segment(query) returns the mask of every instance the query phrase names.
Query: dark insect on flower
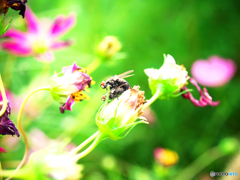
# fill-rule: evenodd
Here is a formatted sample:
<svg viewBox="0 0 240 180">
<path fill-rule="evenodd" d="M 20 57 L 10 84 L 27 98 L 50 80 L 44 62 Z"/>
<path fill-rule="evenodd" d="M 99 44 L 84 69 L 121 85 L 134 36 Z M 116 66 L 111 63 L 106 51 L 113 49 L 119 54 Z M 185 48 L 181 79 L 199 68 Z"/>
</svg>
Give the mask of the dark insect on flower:
<svg viewBox="0 0 240 180">
<path fill-rule="evenodd" d="M 113 98 L 117 97 L 122 94 L 122 93 L 132 87 L 130 85 L 124 78 L 126 78 L 134 75 L 127 75 L 133 72 L 133 70 L 131 70 L 126 72 L 125 72 L 119 75 L 114 75 L 116 76 L 111 77 L 105 81 L 102 82 L 100 86 L 101 87 L 104 89 L 107 89 L 108 86 L 110 89 L 109 99 L 115 99 Z M 102 96 L 102 100 L 106 101 L 107 92 L 106 94 Z"/>
<path fill-rule="evenodd" d="M 13 135 L 11 136 L 15 135 L 19 137 L 19 133 L 14 124 L 9 118 L 8 116 L 10 115 L 11 111 L 9 104 L 8 105 L 8 106 L 6 110 L 2 116 L 0 116 L 0 134 L 3 135 Z M 2 108 L 2 104 L 0 104 L 0 111 Z"/>
<path fill-rule="evenodd" d="M 0 14 L 3 14 L 1 13 L 6 14 L 8 11 L 9 7 L 10 7 L 15 10 L 17 11 L 20 10 L 19 15 L 22 15 L 23 19 L 25 15 L 26 6 L 25 5 L 27 2 L 27 0 L 0 0 Z"/>
</svg>

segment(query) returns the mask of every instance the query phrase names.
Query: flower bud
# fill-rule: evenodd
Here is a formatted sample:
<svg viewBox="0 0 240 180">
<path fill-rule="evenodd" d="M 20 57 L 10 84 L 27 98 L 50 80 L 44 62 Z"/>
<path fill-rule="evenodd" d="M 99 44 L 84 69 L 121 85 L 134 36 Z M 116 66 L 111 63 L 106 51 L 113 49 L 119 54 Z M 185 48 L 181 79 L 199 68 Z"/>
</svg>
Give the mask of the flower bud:
<svg viewBox="0 0 240 180">
<path fill-rule="evenodd" d="M 179 158 L 178 159 L 178 154 L 174 151 L 168 149 L 160 148 L 156 148 L 154 151 L 154 156 L 156 161 L 160 164 L 166 167 L 172 166 L 176 164 L 177 163 Z"/>
<path fill-rule="evenodd" d="M 102 134 L 104 138 L 108 137 L 114 140 L 116 140 L 125 137 L 130 130 L 136 125 L 140 123 L 143 123 L 148 124 L 148 123 L 145 118 L 141 116 L 143 112 L 143 106 L 145 102 L 144 99 L 144 91 L 139 91 L 139 86 L 134 86 L 132 89 L 130 88 L 126 91 L 118 98 L 115 99 L 109 103 L 107 99 L 105 102 L 106 103 L 102 105 L 99 110 L 96 116 L 96 122 L 99 128 L 99 130 Z M 136 121 L 137 119 L 141 119 L 140 121 Z"/>
<path fill-rule="evenodd" d="M 72 66 L 70 66 L 62 68 L 62 72 L 58 74 L 53 75 L 50 80 L 51 96 L 57 101 L 63 105 L 60 108 L 60 109 L 62 113 L 66 110 L 71 110 L 72 106 L 75 101 L 81 101 L 85 99 L 88 99 L 88 96 L 84 93 L 81 91 L 86 91 L 88 86 L 89 88 L 93 79 L 81 68 L 77 66 L 75 62 L 74 62 Z M 62 97 L 68 98 L 66 103 L 63 102 Z"/>
<path fill-rule="evenodd" d="M 106 59 L 110 59 L 114 56 L 119 52 L 121 48 L 121 44 L 115 36 L 106 36 L 100 43 L 97 48 L 97 52 L 102 58 Z"/>
<path fill-rule="evenodd" d="M 168 54 L 167 57 L 164 53 L 164 62 L 160 69 L 155 69 L 151 68 L 149 69 L 145 69 L 146 74 L 149 78 L 149 85 L 151 90 L 153 94 L 155 94 L 158 88 L 161 87 L 161 96 L 158 98 L 165 99 L 178 95 L 182 87 L 187 84 L 188 77 L 187 74 L 188 73 L 183 65 L 177 65 L 174 59 L 171 55 Z"/>
</svg>

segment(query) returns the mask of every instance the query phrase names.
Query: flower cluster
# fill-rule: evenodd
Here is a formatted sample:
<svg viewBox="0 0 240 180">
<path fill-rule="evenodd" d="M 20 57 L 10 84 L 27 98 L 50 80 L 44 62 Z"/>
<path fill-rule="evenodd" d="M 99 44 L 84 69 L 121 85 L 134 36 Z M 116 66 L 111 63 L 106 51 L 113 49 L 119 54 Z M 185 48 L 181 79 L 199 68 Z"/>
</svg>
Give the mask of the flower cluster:
<svg viewBox="0 0 240 180">
<path fill-rule="evenodd" d="M 58 40 L 58 38 L 72 28 L 76 22 L 76 18 L 74 14 L 71 14 L 66 17 L 61 15 L 51 24 L 49 24 L 42 22 L 41 23 L 29 7 L 26 11 L 27 32 L 22 32 L 18 30 L 14 29 L 10 29 L 1 37 L 7 37 L 8 39 L 1 42 L 1 47 L 9 53 L 18 56 L 26 57 L 30 56 L 34 56 L 37 60 L 41 61 L 50 62 L 54 60 L 54 56 L 53 51 L 67 47 L 72 44 L 72 40 L 62 41 Z"/>
<path fill-rule="evenodd" d="M 87 87 L 88 88 L 90 88 L 90 85 L 93 84 L 92 78 L 87 74 L 86 75 L 86 70 L 82 69 L 81 67 L 77 66 L 75 62 L 74 62 L 72 66 L 64 67 L 63 67 L 61 72 L 52 76 L 50 80 L 50 89 L 52 97 L 61 104 L 60 110 L 63 114 L 65 110 L 72 110 L 72 105 L 73 107 L 74 102 L 78 102 L 87 99 L 88 101 L 89 97 L 82 91 L 88 91 Z M 63 97 L 67 98 L 67 100 L 64 104 L 64 102 L 62 98 Z"/>
</svg>

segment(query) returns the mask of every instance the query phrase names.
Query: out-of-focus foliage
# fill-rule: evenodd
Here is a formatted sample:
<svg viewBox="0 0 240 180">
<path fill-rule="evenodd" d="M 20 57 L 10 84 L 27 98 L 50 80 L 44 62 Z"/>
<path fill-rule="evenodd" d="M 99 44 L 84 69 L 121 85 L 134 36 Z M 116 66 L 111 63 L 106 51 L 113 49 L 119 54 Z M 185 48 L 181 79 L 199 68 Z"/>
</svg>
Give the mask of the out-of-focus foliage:
<svg viewBox="0 0 240 180">
<path fill-rule="evenodd" d="M 101 98 L 106 91 L 99 87 L 102 81 L 111 76 L 133 69 L 135 76 L 126 79 L 132 85 L 139 85 L 145 92 L 146 99 L 151 98 L 151 91 L 148 86 L 148 79 L 143 70 L 147 68 L 159 68 L 163 63 L 163 54 L 171 54 L 179 65 L 183 63 L 190 75 L 190 67 L 196 59 L 206 59 L 210 56 L 217 55 L 235 60 L 239 68 L 240 62 L 240 56 L 239 49 L 240 45 L 239 0 L 225 0 L 219 1 L 199 0 L 195 1 L 187 0 L 183 1 L 173 0 L 164 1 L 160 0 L 100 0 L 77 0 L 67 1 L 63 0 L 47 1 L 43 0 L 33 1 L 29 0 L 28 4 L 39 18 L 53 18 L 60 14 L 66 15 L 73 10 L 77 15 L 77 25 L 61 39 L 74 38 L 75 44 L 71 47 L 55 52 L 56 60 L 49 64 L 40 62 L 31 57 L 25 58 L 19 58 L 12 56 L 1 50 L 0 55 L 0 69 L 5 87 L 17 95 L 24 96 L 33 89 L 43 85 L 48 85 L 48 78 L 56 71 L 60 71 L 63 66 L 69 66 L 75 61 L 80 67 L 85 67 L 95 59 L 93 55 L 98 44 L 107 35 L 117 36 L 122 44 L 122 51 L 128 55 L 125 59 L 102 63 L 91 75 L 95 83 L 88 94 L 91 100 L 76 103 L 72 112 L 59 113 L 59 104 L 53 101 L 48 92 L 40 92 L 30 98 L 29 106 L 25 110 L 22 121 L 28 135 L 33 128 L 41 129 L 51 139 L 62 138 L 70 138 L 74 144 L 78 145 L 99 129 L 95 123 L 95 114 L 102 103 Z M 235 76 L 227 85 L 217 88 L 208 88 L 208 92 L 216 100 L 222 101 L 219 106 L 202 108 L 193 106 L 190 102 L 180 97 L 167 100 L 158 100 L 150 105 L 156 116 L 155 122 L 148 125 L 138 125 L 122 140 L 114 141 L 107 139 L 100 143 L 90 154 L 78 162 L 84 166 L 83 179 L 90 180 L 103 180 L 108 179 L 115 180 L 128 179 L 147 180 L 158 179 L 159 168 L 154 159 L 153 153 L 155 148 L 162 147 L 178 152 L 179 160 L 171 172 L 173 176 L 180 172 L 207 150 L 218 145 L 225 137 L 233 137 L 239 139 L 239 132 L 240 126 L 239 119 L 240 83 L 239 71 Z M 1 146 L 9 153 L 2 154 L 1 158 L 4 169 L 16 167 L 24 152 L 24 145 L 22 138 L 12 137 L 2 137 Z M 231 154 L 213 162 L 199 173 L 196 178 L 213 171 L 223 173 L 231 158 Z M 27 29 L 21 16 L 14 16 L 11 27 L 23 30 Z M 11 120 L 16 123 L 16 111 L 13 111 Z M 7 17 L 11 18 L 13 10 L 9 10 Z M 198 96 L 198 92 L 193 92 L 194 96 Z"/>
</svg>

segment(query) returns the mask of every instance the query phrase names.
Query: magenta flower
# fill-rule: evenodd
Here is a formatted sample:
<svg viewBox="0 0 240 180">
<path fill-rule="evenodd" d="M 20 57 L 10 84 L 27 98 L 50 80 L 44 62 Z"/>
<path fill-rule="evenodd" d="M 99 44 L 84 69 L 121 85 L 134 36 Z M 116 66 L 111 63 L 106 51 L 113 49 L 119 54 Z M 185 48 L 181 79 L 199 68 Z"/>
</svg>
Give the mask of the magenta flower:
<svg viewBox="0 0 240 180">
<path fill-rule="evenodd" d="M 6 153 L 7 151 L 3 148 L 0 146 L 0 153 Z"/>
<path fill-rule="evenodd" d="M 28 6 L 25 13 L 26 17 L 27 28 L 27 32 L 23 32 L 15 29 L 10 29 L 1 37 L 7 37 L 10 39 L 5 40 L 1 43 L 1 47 L 9 53 L 14 55 L 23 57 L 34 56 L 37 60 L 41 61 L 50 62 L 54 60 L 54 56 L 53 51 L 70 46 L 73 42 L 71 40 L 63 41 L 58 40 L 59 37 L 64 34 L 74 26 L 76 21 L 76 18 L 74 14 L 71 14 L 65 17 L 61 15 L 56 18 L 54 22 L 50 25 L 40 22 Z"/>
<path fill-rule="evenodd" d="M 61 104 L 60 110 L 63 114 L 65 109 L 66 110 L 72 110 L 72 107 L 75 101 L 76 102 L 81 101 L 85 99 L 89 99 L 89 97 L 82 91 L 87 91 L 90 86 L 93 82 L 92 83 L 92 79 L 87 73 L 86 75 L 86 70 L 82 69 L 81 67 L 77 66 L 75 62 L 74 62 L 72 66 L 64 67 L 63 67 L 61 72 L 52 76 L 50 80 L 51 93 L 52 97 L 56 100 Z M 68 98 L 67 99 L 66 103 L 63 102 L 62 97 Z"/>
<path fill-rule="evenodd" d="M 212 99 L 212 98 L 208 93 L 206 88 L 203 88 L 203 92 L 201 89 L 198 85 L 196 81 L 196 80 L 192 79 L 194 78 L 189 78 L 189 82 L 193 84 L 196 87 L 200 94 L 200 100 L 196 100 L 192 95 L 190 91 L 187 90 L 189 89 L 185 86 L 180 90 L 183 91 L 188 91 L 185 93 L 181 95 L 186 99 L 189 99 L 193 104 L 193 105 L 201 107 L 204 107 L 208 105 L 215 106 L 219 105 L 220 101 L 213 102 Z"/>
<path fill-rule="evenodd" d="M 195 61 L 192 67 L 191 71 L 194 78 L 201 84 L 205 86 L 214 87 L 219 87 L 224 85 L 232 79 L 235 73 L 237 68 L 235 62 L 229 59 L 225 59 L 218 56 L 212 56 L 207 60 L 199 60 Z"/>
</svg>

